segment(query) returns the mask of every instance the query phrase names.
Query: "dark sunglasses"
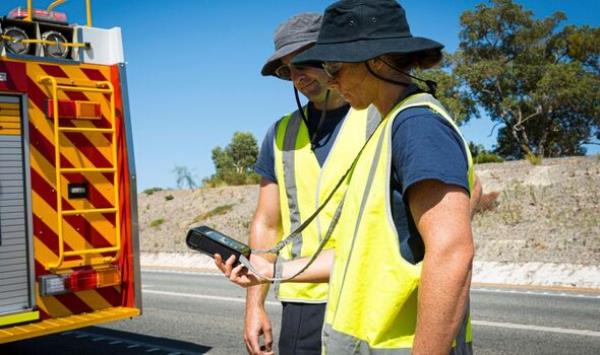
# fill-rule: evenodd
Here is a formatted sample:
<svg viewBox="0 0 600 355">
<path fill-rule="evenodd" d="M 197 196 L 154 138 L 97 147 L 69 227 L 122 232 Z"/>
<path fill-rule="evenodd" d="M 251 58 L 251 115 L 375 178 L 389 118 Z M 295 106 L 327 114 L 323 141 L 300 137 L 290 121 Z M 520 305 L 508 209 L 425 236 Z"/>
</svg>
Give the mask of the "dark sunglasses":
<svg viewBox="0 0 600 355">
<path fill-rule="evenodd" d="M 282 64 L 274 71 L 275 75 L 279 78 L 283 80 L 291 80 L 292 68 L 296 71 L 303 71 L 307 69 L 308 67 L 306 66 L 289 64 L 291 65 L 283 64 Z"/>
</svg>

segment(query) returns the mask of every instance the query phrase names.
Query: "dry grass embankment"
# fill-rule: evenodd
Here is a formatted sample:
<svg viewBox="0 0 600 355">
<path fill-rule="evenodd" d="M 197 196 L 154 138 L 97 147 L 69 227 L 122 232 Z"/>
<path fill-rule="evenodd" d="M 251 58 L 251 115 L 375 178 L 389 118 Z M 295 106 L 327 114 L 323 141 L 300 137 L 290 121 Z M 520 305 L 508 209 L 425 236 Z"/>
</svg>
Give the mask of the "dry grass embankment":
<svg viewBox="0 0 600 355">
<path fill-rule="evenodd" d="M 596 157 L 578 157 L 576 158 L 546 159 L 541 165 L 534 166 L 526 161 L 522 161 L 477 165 L 476 170 L 482 181 L 485 193 L 497 193 L 497 199 L 488 194 L 487 209 L 474 216 L 473 227 L 476 245 L 476 259 L 485 261 L 563 263 L 586 265 L 600 265 L 600 159 Z M 187 253 L 184 240 L 187 229 L 195 223 L 206 224 L 246 242 L 250 222 L 257 199 L 258 187 L 253 185 L 191 190 L 174 190 L 158 191 L 148 195 L 141 193 L 139 199 L 141 242 L 142 252 Z"/>
</svg>

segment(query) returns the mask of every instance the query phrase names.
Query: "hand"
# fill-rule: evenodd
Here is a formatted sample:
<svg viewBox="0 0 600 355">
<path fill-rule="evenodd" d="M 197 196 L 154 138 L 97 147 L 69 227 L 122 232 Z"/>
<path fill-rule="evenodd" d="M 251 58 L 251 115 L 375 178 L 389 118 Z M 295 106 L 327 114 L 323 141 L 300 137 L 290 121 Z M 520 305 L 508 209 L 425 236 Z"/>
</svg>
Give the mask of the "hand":
<svg viewBox="0 0 600 355">
<path fill-rule="evenodd" d="M 245 328 L 244 339 L 248 353 L 252 355 L 273 355 L 272 346 L 273 345 L 272 330 L 271 324 L 267 314 L 262 306 L 251 306 L 246 308 Z M 260 346 L 260 340 L 261 334 L 264 338 L 264 345 Z"/>
<path fill-rule="evenodd" d="M 234 283 L 244 288 L 266 283 L 270 282 L 269 281 L 258 276 L 250 271 L 241 264 L 235 267 L 233 265 L 236 259 L 232 254 L 226 262 L 224 262 L 219 254 L 214 254 L 214 260 L 215 264 L 225 276 L 229 278 Z M 259 256 L 254 255 L 251 256 L 252 264 L 258 272 L 268 277 L 272 277 L 273 263 Z"/>
</svg>

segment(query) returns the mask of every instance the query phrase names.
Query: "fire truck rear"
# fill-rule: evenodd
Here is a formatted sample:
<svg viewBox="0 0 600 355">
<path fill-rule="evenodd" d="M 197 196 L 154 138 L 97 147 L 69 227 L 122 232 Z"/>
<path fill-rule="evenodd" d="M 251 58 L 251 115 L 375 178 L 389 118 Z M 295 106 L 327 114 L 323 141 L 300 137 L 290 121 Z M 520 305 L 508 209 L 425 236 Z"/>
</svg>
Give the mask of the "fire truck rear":
<svg viewBox="0 0 600 355">
<path fill-rule="evenodd" d="M 124 61 L 120 28 L 103 29 L 92 27 L 90 0 L 86 1 L 87 25 L 70 25 L 65 14 L 54 9 L 65 0 L 54 1 L 47 9 L 34 9 L 30 1 L 0 19 L 1 42 L 0 71 L 0 344 L 140 315 L 141 301 L 135 177 Z"/>
</svg>

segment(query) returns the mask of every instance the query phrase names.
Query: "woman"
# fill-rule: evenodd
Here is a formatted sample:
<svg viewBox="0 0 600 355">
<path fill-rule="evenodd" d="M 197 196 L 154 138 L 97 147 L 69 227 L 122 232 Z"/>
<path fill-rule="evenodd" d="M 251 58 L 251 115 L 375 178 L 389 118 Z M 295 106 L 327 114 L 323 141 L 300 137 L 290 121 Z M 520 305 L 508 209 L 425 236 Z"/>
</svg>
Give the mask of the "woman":
<svg viewBox="0 0 600 355">
<path fill-rule="evenodd" d="M 304 272 L 292 281 L 330 281 L 330 292 L 323 333 L 324 351 L 330 354 L 367 354 L 374 353 L 397 354 L 471 354 L 471 333 L 468 301 L 473 253 L 473 244 L 470 223 L 469 193 L 473 184 L 472 162 L 466 144 L 449 116 L 437 100 L 411 83 L 410 70 L 416 67 L 427 69 L 441 60 L 443 45 L 431 40 L 412 36 L 402 7 L 393 0 L 347 1 L 336 2 L 326 10 L 317 45 L 293 59 L 293 63 L 321 65 L 330 77 L 331 83 L 355 109 L 363 109 L 373 104 L 384 118 L 366 145 L 349 178 L 343 209 L 337 226 L 335 251 L 326 251 Z M 234 282 L 245 287 L 267 281 L 241 267 L 232 268 L 233 259 L 225 263 L 216 255 L 216 265 Z M 293 275 L 307 263 L 299 258 L 277 267 L 284 278 Z M 256 271 L 272 276 L 274 266 L 263 259 L 255 258 Z M 428 82 L 431 92 L 436 86 Z"/>
</svg>

